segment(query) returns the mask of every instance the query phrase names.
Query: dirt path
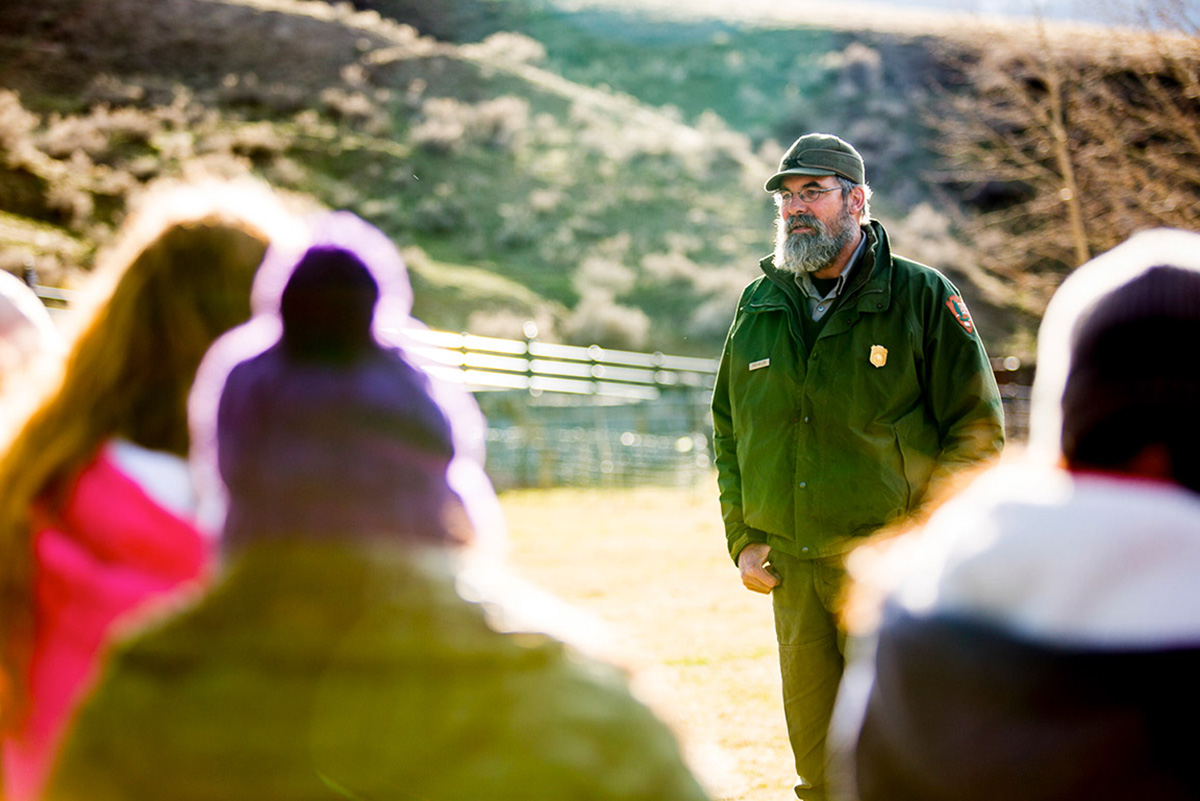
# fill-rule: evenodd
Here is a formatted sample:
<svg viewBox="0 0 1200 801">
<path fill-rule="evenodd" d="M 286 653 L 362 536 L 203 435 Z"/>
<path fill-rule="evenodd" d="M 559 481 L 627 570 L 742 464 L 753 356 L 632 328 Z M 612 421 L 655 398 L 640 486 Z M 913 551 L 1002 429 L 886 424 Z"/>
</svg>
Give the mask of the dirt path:
<svg viewBox="0 0 1200 801">
<path fill-rule="evenodd" d="M 638 688 L 675 728 L 716 798 L 731 801 L 777 801 L 790 795 L 792 776 L 780 701 L 779 678 L 769 599 L 743 590 L 725 550 L 714 479 L 695 489 L 516 491 L 502 497 L 511 537 L 510 561 L 518 573 L 602 620 L 618 648 L 640 668 Z"/>
</svg>

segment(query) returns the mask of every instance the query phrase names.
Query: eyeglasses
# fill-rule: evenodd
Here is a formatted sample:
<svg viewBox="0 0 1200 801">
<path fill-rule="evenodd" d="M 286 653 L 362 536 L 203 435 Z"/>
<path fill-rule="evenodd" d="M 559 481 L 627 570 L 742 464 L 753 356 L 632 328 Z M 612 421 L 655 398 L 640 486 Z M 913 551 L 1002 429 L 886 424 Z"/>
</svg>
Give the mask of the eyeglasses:
<svg viewBox="0 0 1200 801">
<path fill-rule="evenodd" d="M 827 193 L 840 190 L 842 187 L 837 186 L 833 187 L 821 189 L 812 187 L 807 187 L 797 192 L 793 192 L 786 190 L 777 191 L 774 196 L 777 204 L 782 207 L 788 205 L 792 200 L 797 198 L 806 204 L 810 204 L 816 201 L 823 195 Z"/>
</svg>

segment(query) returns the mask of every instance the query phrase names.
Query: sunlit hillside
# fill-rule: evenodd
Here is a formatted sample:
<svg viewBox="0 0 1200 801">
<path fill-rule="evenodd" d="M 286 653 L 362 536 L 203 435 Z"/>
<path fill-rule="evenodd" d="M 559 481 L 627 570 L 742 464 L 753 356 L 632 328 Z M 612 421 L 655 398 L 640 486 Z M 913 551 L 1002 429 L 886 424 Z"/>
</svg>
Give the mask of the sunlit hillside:
<svg viewBox="0 0 1200 801">
<path fill-rule="evenodd" d="M 754 264 L 768 200 L 752 190 L 767 168 L 743 135 L 714 120 L 702 129 L 627 96 L 578 85 L 540 67 L 543 46 L 523 35 L 497 35 L 480 44 L 455 46 L 419 36 L 412 28 L 316 2 L 111 0 L 92 4 L 55 3 L 1 20 L 0 105 L 0 206 L 6 215 L 7 269 L 35 266 L 46 283 L 78 283 L 87 256 L 110 237 L 130 195 L 148 181 L 202 169 L 222 173 L 254 172 L 278 187 L 331 207 L 352 209 L 382 227 L 410 252 L 418 290 L 418 312 L 434 326 L 510 335 L 527 319 L 536 319 L 544 337 L 635 347 L 705 351 L 723 334 L 725 310 L 744 277 L 729 266 Z"/>
<path fill-rule="evenodd" d="M 417 313 L 434 327 L 519 337 L 524 321 L 535 320 L 543 339 L 713 356 L 725 332 L 736 296 L 771 243 L 772 207 L 760 186 L 791 138 L 806 130 L 831 130 L 855 142 L 867 159 L 876 215 L 885 222 L 897 249 L 940 268 L 959 284 L 993 353 L 1029 356 L 1036 317 L 1062 271 L 1062 255 L 1051 253 L 1044 264 L 971 237 L 971 215 L 1023 200 L 1020 175 L 965 175 L 943 161 L 951 99 L 975 96 L 980 74 L 979 26 L 914 30 L 873 14 L 854 27 L 816 15 L 816 4 L 738 3 L 742 18 L 711 0 L 687 6 L 708 16 L 664 14 L 665 0 L 630 3 L 637 17 L 600 0 L 357 0 L 359 6 L 300 0 L 49 0 L 9 8 L 0 20 L 0 268 L 33 271 L 44 284 L 78 286 L 135 195 L 149 182 L 197 172 L 257 175 L 305 205 L 352 209 L 381 227 L 405 249 L 417 288 Z M 778 13 L 769 21 L 743 17 L 768 6 Z M 803 20 L 778 15 L 783 7 L 806 10 Z M 419 24 L 439 39 L 389 18 L 388 14 Z"/>
</svg>

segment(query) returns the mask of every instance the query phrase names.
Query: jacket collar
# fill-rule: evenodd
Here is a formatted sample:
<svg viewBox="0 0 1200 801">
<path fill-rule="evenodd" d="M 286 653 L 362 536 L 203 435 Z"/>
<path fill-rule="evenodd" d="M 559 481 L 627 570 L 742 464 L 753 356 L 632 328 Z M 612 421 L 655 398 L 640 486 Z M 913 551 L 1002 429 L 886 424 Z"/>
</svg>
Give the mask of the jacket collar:
<svg viewBox="0 0 1200 801">
<path fill-rule="evenodd" d="M 885 231 L 878 221 L 872 220 L 864 229 L 868 241 L 860 261 L 851 275 L 849 286 L 844 290 L 841 312 L 852 305 L 857 313 L 871 313 L 886 310 L 890 305 L 893 267 L 889 241 Z M 783 307 L 793 312 L 803 308 L 803 299 L 792 275 L 775 268 L 772 254 L 760 259 L 760 267 L 768 281 L 761 281 L 749 300 L 748 307 L 761 310 Z"/>
</svg>

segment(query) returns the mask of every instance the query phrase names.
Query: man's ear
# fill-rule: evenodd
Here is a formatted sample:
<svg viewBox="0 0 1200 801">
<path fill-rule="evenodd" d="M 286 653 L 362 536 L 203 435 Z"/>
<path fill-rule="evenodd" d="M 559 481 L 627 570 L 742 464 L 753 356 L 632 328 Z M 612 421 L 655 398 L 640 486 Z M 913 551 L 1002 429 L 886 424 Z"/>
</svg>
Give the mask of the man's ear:
<svg viewBox="0 0 1200 801">
<path fill-rule="evenodd" d="M 855 186 L 852 190 L 848 199 L 848 208 L 853 216 L 858 217 L 866 203 L 865 190 L 859 186 Z"/>
</svg>

